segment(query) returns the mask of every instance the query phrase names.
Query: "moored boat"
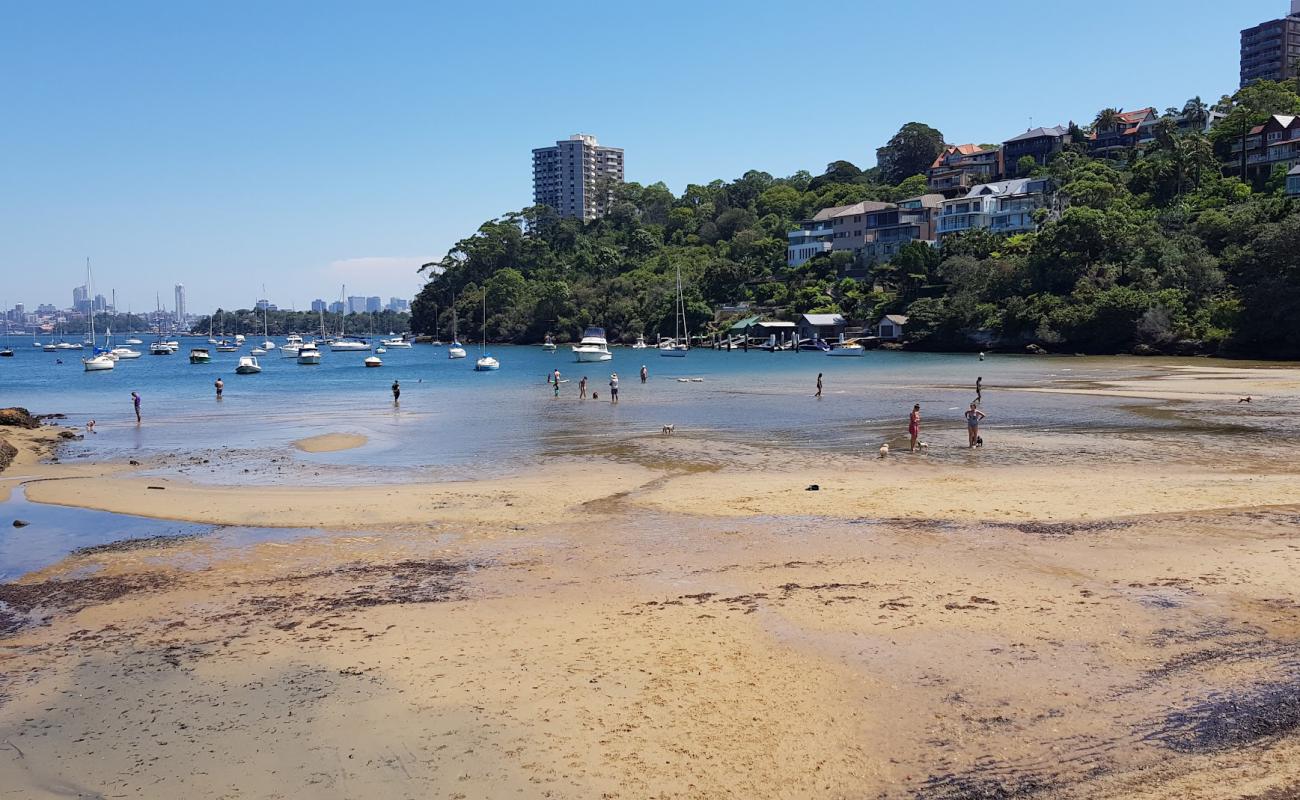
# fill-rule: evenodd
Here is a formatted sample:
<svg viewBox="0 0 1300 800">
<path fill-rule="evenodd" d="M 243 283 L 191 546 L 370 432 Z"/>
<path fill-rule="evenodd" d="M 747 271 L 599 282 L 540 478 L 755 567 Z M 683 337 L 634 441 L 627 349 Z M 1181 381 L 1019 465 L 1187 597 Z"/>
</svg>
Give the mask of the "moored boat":
<svg viewBox="0 0 1300 800">
<path fill-rule="evenodd" d="M 235 374 L 255 374 L 260 373 L 262 369 L 256 357 L 251 356 L 241 356 L 235 369 Z"/>
<path fill-rule="evenodd" d="M 191 364 L 203 364 L 211 362 L 211 354 L 207 348 L 198 347 L 190 349 L 189 360 Z"/>
<path fill-rule="evenodd" d="M 319 365 L 321 362 L 321 352 L 315 344 L 304 344 L 299 347 L 296 356 L 296 360 L 299 365 Z"/>
<path fill-rule="evenodd" d="M 611 360 L 613 356 L 609 351 L 604 329 L 596 326 L 590 326 L 585 330 L 581 341 L 572 347 L 576 361 L 581 363 L 602 362 Z"/>
<path fill-rule="evenodd" d="M 364 359 L 363 363 L 366 368 L 374 368 L 381 367 L 383 363 L 381 359 L 373 355 Z"/>
</svg>

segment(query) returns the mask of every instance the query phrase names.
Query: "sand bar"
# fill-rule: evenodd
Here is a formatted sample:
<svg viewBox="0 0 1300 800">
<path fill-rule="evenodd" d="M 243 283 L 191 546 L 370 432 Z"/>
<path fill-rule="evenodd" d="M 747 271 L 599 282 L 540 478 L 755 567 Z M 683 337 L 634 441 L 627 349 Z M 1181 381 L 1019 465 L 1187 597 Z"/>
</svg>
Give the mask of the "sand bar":
<svg viewBox="0 0 1300 800">
<path fill-rule="evenodd" d="M 293 442 L 294 447 L 305 452 L 312 453 L 333 452 L 357 448 L 366 444 L 368 440 L 364 435 L 349 433 L 330 433 L 304 438 Z"/>
</svg>

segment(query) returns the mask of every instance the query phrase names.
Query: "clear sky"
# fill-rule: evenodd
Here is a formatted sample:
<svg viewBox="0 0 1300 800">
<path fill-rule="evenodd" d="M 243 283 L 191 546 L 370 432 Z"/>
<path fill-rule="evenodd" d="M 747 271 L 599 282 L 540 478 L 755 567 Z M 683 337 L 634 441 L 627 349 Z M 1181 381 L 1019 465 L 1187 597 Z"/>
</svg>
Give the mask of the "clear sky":
<svg viewBox="0 0 1300 800">
<path fill-rule="evenodd" d="M 531 203 L 531 149 L 581 131 L 625 149 L 628 180 L 666 182 L 673 190 L 757 168 L 781 176 L 843 158 L 870 167 L 876 147 L 910 119 L 934 125 L 952 142 L 998 142 L 1033 125 L 1089 121 L 1101 107 L 1180 106 L 1192 94 L 1211 101 L 1236 89 L 1239 29 L 1286 14 L 1288 0 L 1011 0 L 980 4 L 944 0 L 799 3 L 720 0 L 645 3 L 427 2 L 9 2 L 0 12 L 0 302 L 68 304 L 91 256 L 98 290 L 117 289 L 120 308 L 152 309 L 157 291 L 169 307 L 173 283 L 186 283 L 191 312 L 251 304 L 263 292 L 284 307 L 351 294 L 411 297 L 420 285 L 412 266 L 437 258 L 484 220 Z"/>
</svg>

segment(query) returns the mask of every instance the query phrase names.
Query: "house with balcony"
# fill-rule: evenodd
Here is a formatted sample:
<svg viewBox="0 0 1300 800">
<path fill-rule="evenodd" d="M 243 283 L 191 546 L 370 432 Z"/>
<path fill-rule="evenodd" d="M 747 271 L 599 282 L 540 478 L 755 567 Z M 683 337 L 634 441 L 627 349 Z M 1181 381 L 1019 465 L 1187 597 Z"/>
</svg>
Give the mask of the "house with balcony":
<svg viewBox="0 0 1300 800">
<path fill-rule="evenodd" d="M 1263 124 L 1252 129 L 1245 138 L 1246 168 L 1246 178 L 1254 178 L 1270 175 L 1278 164 L 1285 165 L 1288 169 L 1300 163 L 1300 117 L 1287 115 L 1273 115 Z M 1241 174 L 1242 142 L 1239 138 L 1232 142 L 1232 159 L 1228 166 L 1231 171 L 1237 174 Z"/>
<path fill-rule="evenodd" d="M 1001 148 L 983 148 L 973 143 L 954 146 L 948 146 L 935 160 L 928 171 L 927 177 L 929 189 L 933 192 L 952 197 L 963 193 L 973 186 L 995 180 L 1004 174 L 1003 156 Z"/>
<path fill-rule="evenodd" d="M 1044 166 L 1056 155 L 1061 152 L 1070 139 L 1069 127 L 1058 126 L 1032 128 L 1023 133 L 1009 139 L 1003 143 L 1003 159 L 1008 174 L 1014 173 L 1021 159 L 1027 156 L 1033 158 L 1036 164 Z M 1014 177 L 1026 177 L 1021 174 Z"/>
<path fill-rule="evenodd" d="M 995 197 L 995 207 L 990 219 L 989 229 L 996 234 L 1009 235 L 1031 232 L 1038 229 L 1037 218 L 1041 209 L 1047 209 L 1050 213 L 1054 212 L 1055 184 L 1050 178 L 1008 180 L 1006 192 Z"/>
<path fill-rule="evenodd" d="M 1054 188 L 1051 180 L 1023 178 L 980 185 L 971 189 L 965 196 L 944 201 L 939 218 L 939 238 L 978 228 L 986 228 L 998 233 L 1007 235 L 1036 230 L 1035 211 L 1041 208 L 1052 208 Z"/>
<path fill-rule="evenodd" d="M 1153 107 L 1148 107 L 1134 111 L 1118 113 L 1116 124 L 1095 128 L 1088 136 L 1090 153 L 1095 157 L 1108 158 L 1116 158 L 1125 151 L 1139 146 L 1154 139 L 1153 125 L 1159 118 Z M 1145 143 L 1141 137 L 1148 136 Z"/>
<path fill-rule="evenodd" d="M 831 252 L 834 232 L 831 220 L 834 214 L 849 206 L 827 208 L 818 212 L 813 218 L 799 222 L 799 228 L 788 232 L 787 237 L 787 266 L 798 267 L 817 255 Z"/>
<path fill-rule="evenodd" d="M 942 194 L 928 194 L 900 201 L 896 206 L 869 214 L 867 218 L 868 239 L 862 250 L 862 259 L 869 263 L 887 263 L 897 254 L 903 245 L 913 241 L 921 241 L 931 245 L 937 244 L 937 221 L 944 199 Z"/>
<path fill-rule="evenodd" d="M 1289 172 L 1287 176 L 1286 187 L 1286 193 L 1288 197 L 1300 198 L 1300 166 L 1295 166 Z"/>
</svg>

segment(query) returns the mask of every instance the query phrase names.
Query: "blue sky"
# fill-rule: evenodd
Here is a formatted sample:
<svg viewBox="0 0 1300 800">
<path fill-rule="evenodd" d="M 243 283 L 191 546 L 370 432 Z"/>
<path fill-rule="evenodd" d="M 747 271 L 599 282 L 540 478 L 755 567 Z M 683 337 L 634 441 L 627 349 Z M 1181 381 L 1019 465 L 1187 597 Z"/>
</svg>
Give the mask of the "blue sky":
<svg viewBox="0 0 1300 800">
<path fill-rule="evenodd" d="M 157 291 L 169 305 L 172 283 L 186 283 L 191 311 L 250 305 L 262 290 L 285 307 L 347 293 L 412 296 L 421 284 L 410 265 L 437 258 L 484 220 L 531 203 L 531 149 L 582 131 L 625 149 L 628 180 L 666 182 L 673 190 L 758 168 L 780 176 L 842 158 L 869 167 L 876 148 L 907 120 L 925 121 L 954 142 L 998 142 L 1033 125 L 1089 120 L 1100 107 L 1177 106 L 1193 94 L 1211 101 L 1236 89 L 1238 29 L 1286 14 L 1288 0 L 1138 0 L 958 2 L 771 2 L 547 3 L 123 2 L 0 3 L 0 302 L 69 304 L 86 256 L 93 258 L 99 290 L 117 289 L 119 307 L 152 308 Z"/>
</svg>

